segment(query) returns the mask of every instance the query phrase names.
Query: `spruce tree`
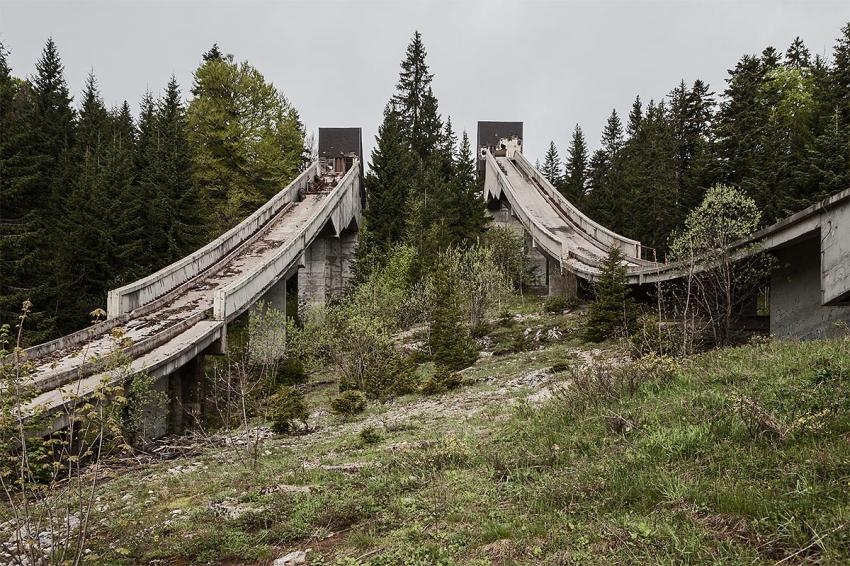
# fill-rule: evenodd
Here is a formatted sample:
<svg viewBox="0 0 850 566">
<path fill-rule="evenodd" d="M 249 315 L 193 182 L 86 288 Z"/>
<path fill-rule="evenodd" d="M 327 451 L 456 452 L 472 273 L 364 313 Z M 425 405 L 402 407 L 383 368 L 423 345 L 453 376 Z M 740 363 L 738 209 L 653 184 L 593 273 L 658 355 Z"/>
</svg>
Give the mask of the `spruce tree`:
<svg viewBox="0 0 850 566">
<path fill-rule="evenodd" d="M 567 160 L 565 166 L 565 178 L 563 190 L 563 195 L 575 205 L 579 205 L 584 198 L 588 182 L 587 174 L 589 165 L 588 158 L 588 148 L 582 131 L 578 123 L 573 132 L 567 155 Z"/>
<path fill-rule="evenodd" d="M 550 141 L 549 147 L 544 157 L 541 173 L 551 184 L 557 188 L 561 187 L 562 181 L 562 175 L 560 159 L 558 152 L 554 143 L 554 141 Z"/>
<path fill-rule="evenodd" d="M 602 148 L 606 153 L 609 159 L 612 160 L 616 157 L 624 142 L 622 124 L 615 108 L 607 120 L 606 125 L 603 131 L 601 140 Z"/>
<path fill-rule="evenodd" d="M 815 200 L 847 188 L 850 184 L 850 22 L 841 29 L 841 35 L 834 46 L 832 66 L 829 68 L 817 57 L 812 68 L 816 98 L 819 102 L 819 116 L 817 126 L 817 136 L 812 145 L 812 156 L 810 164 L 810 181 L 813 189 L 807 199 L 809 203 Z"/>
<path fill-rule="evenodd" d="M 629 117 L 626 131 L 629 138 L 633 138 L 638 134 L 643 116 L 642 104 L 639 96 L 636 96 L 629 114 Z"/>
<path fill-rule="evenodd" d="M 636 307 L 627 284 L 626 268 L 623 262 L 623 254 L 616 248 L 612 248 L 603 261 L 600 275 L 594 284 L 595 301 L 590 305 L 585 335 L 588 340 L 595 342 L 600 342 L 606 339 L 628 333 L 634 329 L 636 317 Z"/>
<path fill-rule="evenodd" d="M 218 46 L 215 42 L 210 49 L 202 55 L 202 59 L 206 62 L 216 60 L 223 60 L 223 55 Z"/>
<path fill-rule="evenodd" d="M 29 299 L 33 305 L 28 321 L 29 332 L 25 335 L 28 343 L 35 343 L 53 338 L 60 332 L 76 329 L 57 328 L 56 317 L 61 297 L 58 264 L 55 251 L 64 237 L 57 219 L 61 218 L 66 191 L 73 183 L 70 148 L 74 138 L 74 111 L 71 106 L 71 98 L 63 75 L 64 69 L 56 46 L 51 37 L 47 42 L 36 65 L 36 74 L 24 82 L 9 80 L 7 68 L 0 80 L 4 85 L 7 102 L 9 85 L 15 85 L 13 97 L 14 119 L 5 114 L 9 129 L 4 128 L 0 136 L 10 143 L 2 145 L 3 173 L 2 177 L 3 199 L 1 215 L 13 221 L 0 226 L 3 236 L 1 282 L 3 299 L 0 308 L 0 322 L 14 322 L 24 299 Z"/>
<path fill-rule="evenodd" d="M 0 324 L 10 324 L 13 328 L 24 301 L 30 298 L 32 281 L 27 282 L 28 259 L 36 242 L 28 235 L 32 224 L 32 209 L 29 199 L 27 178 L 35 174 L 34 161 L 21 153 L 26 147 L 29 117 L 32 110 L 32 92 L 28 84 L 16 80 L 11 74 L 7 61 L 7 51 L 0 42 L 0 193 L 3 201 L 0 205 Z"/>
<path fill-rule="evenodd" d="M 434 283 L 434 291 L 436 295 L 436 303 L 432 312 L 429 345 L 435 364 L 444 371 L 453 372 L 469 366 L 476 361 L 478 354 L 476 345 L 468 330 L 464 325 L 458 295 L 458 285 L 462 284 L 452 269 L 438 263 L 433 271 Z"/>
<path fill-rule="evenodd" d="M 785 53 L 785 64 L 790 67 L 801 69 L 810 67 L 811 63 L 810 53 L 808 49 L 804 44 L 801 38 L 797 36 Z"/>
<path fill-rule="evenodd" d="M 407 221 L 407 204 L 415 169 L 412 155 L 403 136 L 400 116 L 391 103 L 385 107 L 383 122 L 376 137 L 376 143 L 371 154 L 371 167 L 364 180 L 367 193 L 367 205 L 363 213 L 365 231 L 368 235 L 358 247 L 358 274 L 363 277 L 374 268 L 382 264 L 390 247 L 402 241 Z"/>
<path fill-rule="evenodd" d="M 437 149 L 440 143 L 442 126 L 439 115 L 437 102 L 431 87 L 432 76 L 426 62 L 426 51 L 420 34 L 417 30 L 407 48 L 405 57 L 401 64 L 402 71 L 392 101 L 399 114 L 399 118 L 402 134 L 412 151 L 423 161 L 427 160 Z"/>
<path fill-rule="evenodd" d="M 106 148 L 109 142 L 109 118 L 94 77 L 91 73 L 87 79 L 82 99 L 73 154 L 76 171 L 71 189 L 63 203 L 64 207 L 60 222 L 64 236 L 58 246 L 60 262 L 58 270 L 62 297 L 58 318 L 61 329 L 72 329 L 84 326 L 89 319 L 89 313 L 98 308 L 104 308 L 110 275 L 114 266 L 114 247 L 115 225 L 110 215 L 114 207 L 116 196 L 107 184 L 106 173 Z"/>
<path fill-rule="evenodd" d="M 153 272 L 154 266 L 148 253 L 148 246 L 145 240 L 148 228 L 147 223 L 147 212 L 149 204 L 145 199 L 137 179 L 136 162 L 136 129 L 128 103 L 124 101 L 122 105 L 110 111 L 111 137 L 106 152 L 107 161 L 106 170 L 106 182 L 117 197 L 113 217 L 118 229 L 116 230 L 115 253 L 116 261 L 109 288 L 121 286 Z"/>
<path fill-rule="evenodd" d="M 452 240 L 452 245 L 467 246 L 476 243 L 483 233 L 491 218 L 486 212 L 486 202 L 483 197 L 476 171 L 476 161 L 467 132 L 463 131 L 456 162 L 454 175 L 451 185 L 452 192 L 456 195 L 454 205 L 450 210 L 451 217 L 448 224 L 453 233 Z"/>
<path fill-rule="evenodd" d="M 189 143 L 186 110 L 181 98 L 179 87 L 173 75 L 165 89 L 164 95 L 157 103 L 155 116 L 156 136 L 153 148 L 151 164 L 154 181 L 151 212 L 151 221 L 156 230 L 157 240 L 153 241 L 151 246 L 153 257 L 157 258 L 159 266 L 173 262 L 198 248 L 205 240 L 207 232 L 198 188 L 193 179 L 194 166 Z"/>
<path fill-rule="evenodd" d="M 595 220 L 603 225 L 622 231 L 622 227 L 626 219 L 625 207 L 629 196 L 623 192 L 621 170 L 621 157 L 620 152 L 624 143 L 622 125 L 615 108 L 607 120 L 601 137 L 602 147 L 594 153 L 590 165 L 590 179 L 589 196 L 587 200 L 587 212 Z"/>
<path fill-rule="evenodd" d="M 452 126 L 451 117 L 448 117 L 444 126 L 440 142 L 439 161 L 439 165 L 442 178 L 446 182 L 450 182 L 455 174 L 455 170 L 457 157 L 457 146 L 458 140 Z"/>
</svg>

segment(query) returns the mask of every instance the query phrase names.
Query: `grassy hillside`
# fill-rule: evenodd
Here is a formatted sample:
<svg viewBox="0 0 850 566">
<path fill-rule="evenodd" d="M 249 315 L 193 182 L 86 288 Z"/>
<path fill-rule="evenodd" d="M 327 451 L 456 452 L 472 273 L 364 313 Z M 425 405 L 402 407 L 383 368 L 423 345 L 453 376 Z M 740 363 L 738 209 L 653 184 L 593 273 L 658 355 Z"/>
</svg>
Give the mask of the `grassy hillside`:
<svg viewBox="0 0 850 566">
<path fill-rule="evenodd" d="M 498 327 L 490 334 L 489 349 L 501 354 L 486 356 L 464 373 L 464 387 L 437 397 L 408 396 L 389 404 L 375 404 L 352 421 L 340 421 L 325 410 L 333 389 L 312 389 L 314 433 L 297 437 L 273 436 L 264 441 L 255 464 L 238 447 L 218 436 L 191 457 L 114 473 L 98 503 L 89 560 L 113 563 L 155 562 L 164 563 L 264 563 L 293 550 L 307 550 L 309 564 L 442 564 L 701 563 L 845 563 L 850 560 L 850 340 L 800 343 L 763 342 L 707 353 L 682 361 L 652 358 L 626 364 L 616 346 L 593 350 L 575 338 L 580 316 L 537 314 Z"/>
</svg>

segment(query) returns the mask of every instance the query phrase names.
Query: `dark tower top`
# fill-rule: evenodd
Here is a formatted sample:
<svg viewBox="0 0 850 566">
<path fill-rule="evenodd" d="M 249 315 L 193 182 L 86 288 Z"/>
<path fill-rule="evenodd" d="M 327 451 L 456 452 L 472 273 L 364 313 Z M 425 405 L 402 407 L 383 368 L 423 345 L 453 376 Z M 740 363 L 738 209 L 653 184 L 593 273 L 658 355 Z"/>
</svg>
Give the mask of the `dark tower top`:
<svg viewBox="0 0 850 566">
<path fill-rule="evenodd" d="M 498 147 L 500 140 L 516 136 L 521 140 L 523 136 L 523 122 L 481 121 L 478 122 L 477 136 L 478 170 L 481 176 L 484 172 L 484 161 L 481 149 L 488 148 L 494 152 Z"/>
<path fill-rule="evenodd" d="M 362 162 L 363 154 L 362 149 L 361 128 L 319 128 L 319 139 L 318 156 L 321 158 L 333 158 L 354 153 Z"/>
<path fill-rule="evenodd" d="M 353 162 L 353 158 L 357 157 L 360 161 L 361 175 L 363 171 L 363 158 L 361 128 L 319 128 L 318 158 L 324 170 L 342 173 L 348 170 Z"/>
</svg>

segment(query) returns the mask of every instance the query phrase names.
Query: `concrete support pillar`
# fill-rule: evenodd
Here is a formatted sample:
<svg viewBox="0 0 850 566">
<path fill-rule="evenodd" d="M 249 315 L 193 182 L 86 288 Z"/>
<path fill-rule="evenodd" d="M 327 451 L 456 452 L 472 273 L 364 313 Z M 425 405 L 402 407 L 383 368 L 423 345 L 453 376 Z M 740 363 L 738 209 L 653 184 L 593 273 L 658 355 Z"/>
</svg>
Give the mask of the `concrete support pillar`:
<svg viewBox="0 0 850 566">
<path fill-rule="evenodd" d="M 353 277 L 353 265 L 357 240 L 356 232 L 344 231 L 339 237 L 331 234 L 317 237 L 305 252 L 304 266 L 298 273 L 298 295 L 300 304 L 314 305 L 323 304 L 333 297 L 342 294 Z"/>
<path fill-rule="evenodd" d="M 577 298 L 578 292 L 578 282 L 575 274 L 561 269 L 559 262 L 551 258 L 547 258 L 548 290 L 548 297 L 560 296 L 564 296 L 571 299 Z"/>
<path fill-rule="evenodd" d="M 339 292 L 343 292 L 353 280 L 354 274 L 353 270 L 358 239 L 358 233 L 354 231 L 344 231 L 340 236 L 341 285 Z"/>
<path fill-rule="evenodd" d="M 170 422 L 171 395 L 170 386 L 170 376 L 165 376 L 153 381 L 152 388 L 157 395 L 162 394 L 167 404 L 163 407 L 161 402 L 151 403 L 144 410 L 140 433 L 147 438 L 155 439 L 164 436 L 169 432 Z"/>
<path fill-rule="evenodd" d="M 286 307 L 287 285 L 286 277 L 283 277 L 267 291 L 262 300 L 269 306 L 286 314 Z"/>
<path fill-rule="evenodd" d="M 203 354 L 200 354 L 173 373 L 167 376 L 169 400 L 169 415 L 167 428 L 169 433 L 176 434 L 184 432 L 186 428 L 194 424 L 195 420 L 203 418 L 203 411 L 205 391 L 203 375 Z"/>
<path fill-rule="evenodd" d="M 548 284 L 548 269 L 547 256 L 538 249 L 530 235 L 526 235 L 525 240 L 526 256 L 529 262 L 531 269 L 531 286 L 542 290 L 546 288 Z M 523 227 L 517 222 L 521 229 Z"/>
<path fill-rule="evenodd" d="M 842 330 L 836 326 L 836 322 L 850 323 L 850 306 L 823 306 L 821 291 L 821 241 L 817 238 L 810 238 L 775 251 L 779 267 L 771 273 L 769 297 L 770 334 L 780 338 L 819 339 L 841 334 Z"/>
</svg>

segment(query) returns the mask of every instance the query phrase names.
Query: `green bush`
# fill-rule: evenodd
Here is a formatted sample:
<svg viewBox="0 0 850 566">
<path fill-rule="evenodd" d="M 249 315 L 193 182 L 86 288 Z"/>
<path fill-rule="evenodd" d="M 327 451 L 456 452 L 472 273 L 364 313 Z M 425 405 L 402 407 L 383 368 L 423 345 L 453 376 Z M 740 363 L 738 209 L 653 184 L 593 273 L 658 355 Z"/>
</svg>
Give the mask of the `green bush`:
<svg viewBox="0 0 850 566">
<path fill-rule="evenodd" d="M 366 397 L 362 392 L 354 390 L 346 390 L 330 402 L 331 410 L 334 414 L 348 416 L 354 415 L 363 412 L 366 407 Z"/>
<path fill-rule="evenodd" d="M 298 358 L 287 356 L 278 362 L 276 374 L 276 384 L 285 385 L 291 385 L 304 383 L 307 381 L 308 375 L 302 361 Z"/>
<path fill-rule="evenodd" d="M 421 389 L 422 393 L 426 395 L 438 394 L 459 387 L 461 383 L 461 376 L 457 373 L 452 372 L 442 366 L 437 366 L 437 370 L 423 385 Z"/>
<path fill-rule="evenodd" d="M 559 313 L 576 306 L 576 299 L 572 297 L 568 297 L 565 295 L 555 295 L 550 297 L 545 301 L 544 306 L 545 312 L 554 313 Z"/>
<path fill-rule="evenodd" d="M 552 367 L 551 371 L 554 373 L 560 373 L 568 370 L 572 367 L 569 363 L 565 362 L 556 362 Z"/>
<path fill-rule="evenodd" d="M 359 436 L 361 443 L 365 445 L 369 445 L 378 443 L 382 439 L 382 435 L 380 433 L 375 427 L 371 426 L 367 426 L 360 431 Z"/>
<path fill-rule="evenodd" d="M 302 394 L 296 387 L 284 386 L 268 399 L 268 414 L 272 428 L 275 432 L 287 434 L 296 430 L 296 426 L 300 423 L 305 429 L 307 425 L 307 419 L 309 414 Z"/>
<path fill-rule="evenodd" d="M 673 323 L 659 322 L 657 316 L 648 313 L 638 319 L 635 330 L 629 337 L 630 348 L 632 356 L 636 358 L 649 354 L 676 356 L 684 355 L 685 351 L 684 335 L 681 324 Z"/>
</svg>

